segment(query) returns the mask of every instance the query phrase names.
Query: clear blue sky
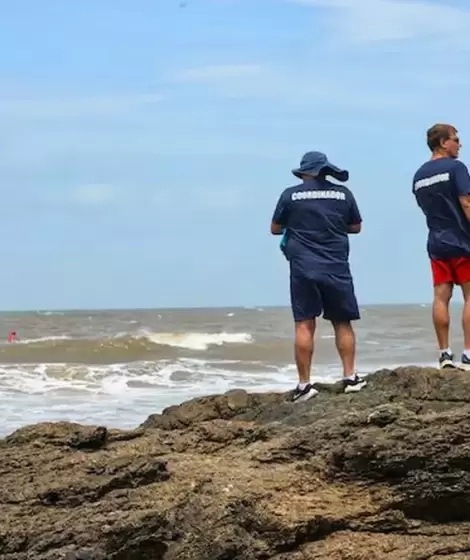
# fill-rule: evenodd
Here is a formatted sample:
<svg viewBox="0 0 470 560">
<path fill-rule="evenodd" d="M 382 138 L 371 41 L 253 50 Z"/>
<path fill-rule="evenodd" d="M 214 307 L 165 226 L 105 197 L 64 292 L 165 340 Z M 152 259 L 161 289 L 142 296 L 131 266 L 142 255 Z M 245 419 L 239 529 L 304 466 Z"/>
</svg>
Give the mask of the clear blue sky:
<svg viewBox="0 0 470 560">
<path fill-rule="evenodd" d="M 428 155 L 424 130 L 438 120 L 456 124 L 463 142 L 462 160 L 467 158 L 466 141 L 470 142 L 470 34 L 470 6 L 468 1 L 322 0 L 187 0 L 185 8 L 176 0 L 82 0 L 78 2 L 17 0 L 3 3 L 0 12 L 0 112 L 1 227 L 0 309 L 288 304 L 288 267 L 268 229 L 273 209 L 281 190 L 295 182 L 290 172 L 306 150 L 325 150 L 333 162 L 350 170 L 350 183 L 364 216 L 364 232 L 352 241 L 352 263 L 360 303 L 427 301 L 430 296 L 430 274 L 425 249 L 425 225 L 411 195 L 411 176 Z"/>
</svg>

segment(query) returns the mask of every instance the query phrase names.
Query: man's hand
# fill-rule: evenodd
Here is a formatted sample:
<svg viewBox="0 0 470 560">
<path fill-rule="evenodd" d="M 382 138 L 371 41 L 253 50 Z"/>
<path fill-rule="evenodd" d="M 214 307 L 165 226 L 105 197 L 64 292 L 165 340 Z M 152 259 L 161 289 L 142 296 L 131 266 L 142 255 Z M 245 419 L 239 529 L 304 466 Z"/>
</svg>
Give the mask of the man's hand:
<svg viewBox="0 0 470 560">
<path fill-rule="evenodd" d="M 271 234 L 276 235 L 282 235 L 283 231 L 283 227 L 282 225 L 275 222 L 272 222 L 271 225 Z"/>
<path fill-rule="evenodd" d="M 468 221 L 470 221 L 470 195 L 459 196 L 459 201 L 463 211 Z"/>
<path fill-rule="evenodd" d="M 347 233 L 352 234 L 359 234 L 362 228 L 362 223 L 357 223 L 359 224 L 352 224 L 348 226 Z"/>
</svg>

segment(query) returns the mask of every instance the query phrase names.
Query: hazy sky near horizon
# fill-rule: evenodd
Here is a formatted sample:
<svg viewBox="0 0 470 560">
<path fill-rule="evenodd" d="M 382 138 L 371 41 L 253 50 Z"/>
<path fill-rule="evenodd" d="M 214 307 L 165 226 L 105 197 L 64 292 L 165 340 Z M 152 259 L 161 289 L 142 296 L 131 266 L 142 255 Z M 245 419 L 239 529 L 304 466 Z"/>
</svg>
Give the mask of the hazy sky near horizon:
<svg viewBox="0 0 470 560">
<path fill-rule="evenodd" d="M 470 5 L 468 1 L 320 0 L 83 0 L 78 2 L 19 0 L 3 3 L 0 12 L 0 162 L 2 191 L 0 309 L 25 309 L 289 304 L 288 266 L 268 228 L 280 191 L 296 182 L 290 172 L 306 150 L 324 150 L 333 162 L 350 170 L 350 183 L 364 217 L 364 233 L 351 240 L 352 265 L 360 303 L 422 302 L 430 299 L 431 289 L 424 220 L 411 195 L 411 179 L 416 168 L 428 158 L 424 131 L 436 121 L 455 123 L 463 142 L 462 161 L 467 162 L 466 141 L 470 142 L 470 72 Z"/>
</svg>

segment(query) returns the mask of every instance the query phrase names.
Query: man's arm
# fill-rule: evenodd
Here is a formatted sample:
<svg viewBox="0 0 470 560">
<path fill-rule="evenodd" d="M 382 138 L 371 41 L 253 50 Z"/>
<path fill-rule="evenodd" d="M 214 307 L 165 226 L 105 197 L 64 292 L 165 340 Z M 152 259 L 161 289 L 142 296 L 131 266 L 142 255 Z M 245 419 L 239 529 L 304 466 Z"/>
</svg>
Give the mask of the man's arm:
<svg viewBox="0 0 470 560">
<path fill-rule="evenodd" d="M 362 229 L 362 217 L 360 212 L 356 201 L 354 195 L 350 192 L 350 199 L 349 218 L 347 228 L 347 234 L 358 234 Z"/>
<path fill-rule="evenodd" d="M 454 182 L 462 209 L 468 221 L 470 222 L 470 176 L 466 165 L 459 161 L 456 161 L 455 167 L 453 171 L 453 176 Z"/>
<path fill-rule="evenodd" d="M 271 227 L 271 234 L 276 235 L 282 235 L 284 227 L 284 226 L 273 221 L 272 220 Z"/>
<path fill-rule="evenodd" d="M 348 228 L 347 232 L 350 234 L 357 234 L 361 232 L 362 228 L 362 223 L 355 223 L 357 224 L 352 224 L 348 226 Z"/>
<path fill-rule="evenodd" d="M 284 192 L 280 197 L 277 204 L 273 214 L 270 231 L 274 235 L 282 235 L 286 225 L 288 215 L 288 211 L 286 197 Z"/>
<path fill-rule="evenodd" d="M 459 196 L 459 201 L 466 218 L 470 223 L 470 195 Z"/>
</svg>

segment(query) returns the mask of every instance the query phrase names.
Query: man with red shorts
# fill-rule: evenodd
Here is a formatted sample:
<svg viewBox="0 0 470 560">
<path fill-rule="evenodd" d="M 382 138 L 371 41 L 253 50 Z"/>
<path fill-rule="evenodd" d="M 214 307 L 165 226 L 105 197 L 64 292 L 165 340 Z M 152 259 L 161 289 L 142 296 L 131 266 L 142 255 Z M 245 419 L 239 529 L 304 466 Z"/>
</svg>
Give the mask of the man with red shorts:
<svg viewBox="0 0 470 560">
<path fill-rule="evenodd" d="M 454 285 L 461 285 L 464 301 L 464 307 L 462 320 L 464 335 L 464 348 L 461 359 L 463 369 L 470 369 L 470 176 L 467 168 L 458 158 L 461 145 L 455 127 L 447 124 L 436 124 L 427 131 L 427 144 L 432 153 L 431 159 L 419 168 L 413 179 L 413 193 L 426 218 L 428 233 L 427 249 L 431 262 L 434 290 L 433 313 L 433 322 L 440 351 L 439 364 L 441 368 L 454 367 L 454 357 L 449 342 L 449 328 L 450 324 L 449 307 Z"/>
</svg>

